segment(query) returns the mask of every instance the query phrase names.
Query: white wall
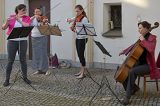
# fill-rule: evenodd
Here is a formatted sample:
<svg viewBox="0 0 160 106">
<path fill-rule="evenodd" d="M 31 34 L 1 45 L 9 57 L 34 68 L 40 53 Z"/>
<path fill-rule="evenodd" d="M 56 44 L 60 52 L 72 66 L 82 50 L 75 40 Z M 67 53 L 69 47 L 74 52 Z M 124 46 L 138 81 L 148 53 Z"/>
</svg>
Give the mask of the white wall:
<svg viewBox="0 0 160 106">
<path fill-rule="evenodd" d="M 159 21 L 160 23 L 160 16 L 156 11 L 160 10 L 159 3 L 160 5 L 160 1 L 158 0 L 150 1 L 152 0 L 140 0 L 142 1 L 136 0 L 105 0 L 101 1 L 97 0 L 94 0 L 95 4 L 94 2 L 95 9 L 94 7 L 94 23 L 97 33 L 98 36 L 94 38 L 96 39 L 102 43 L 106 49 L 110 52 L 113 57 L 112 58 L 108 57 L 107 58 L 107 63 L 120 63 L 126 58 L 123 56 L 119 57 L 118 54 L 122 49 L 126 47 L 135 42 L 138 38 L 137 23 L 138 21 L 137 16 L 141 15 L 140 16 L 142 20 L 146 20 L 153 24 L 155 21 Z M 102 37 L 102 33 L 104 32 L 103 26 L 105 22 L 103 22 L 103 13 L 104 3 L 122 3 L 122 31 L 123 37 L 121 38 L 116 38 L 114 39 L 110 38 L 106 38 Z M 103 60 L 103 55 L 99 49 L 95 46 L 94 49 L 94 61 L 97 62 L 102 62 Z M 152 31 L 153 33 L 157 34 L 158 39 L 158 42 L 156 50 L 156 57 L 160 49 L 160 45 L 159 47 L 160 42 L 160 38 L 158 34 L 160 34 L 160 30 L 158 29 L 156 29 Z"/>
<path fill-rule="evenodd" d="M 160 5 L 160 0 L 94 0 L 94 25 L 98 36 L 93 38 L 97 40 L 103 44 L 104 46 L 110 53 L 113 57 L 107 57 L 107 63 L 121 63 L 125 58 L 125 56 L 123 56 L 119 57 L 118 54 L 121 50 L 133 43 L 138 39 L 138 34 L 139 36 L 137 29 L 138 16 L 140 16 L 142 20 L 146 20 L 153 24 L 156 20 L 160 22 L 160 16 L 158 13 L 159 9 L 160 11 L 159 3 Z M 60 27 L 66 31 L 62 31 L 63 37 L 51 36 L 51 47 L 52 53 L 57 53 L 58 57 L 61 59 L 67 59 L 72 60 L 73 58 L 73 51 L 73 33 L 70 31 L 69 26 L 65 19 L 69 17 L 73 17 L 73 0 L 51 0 L 51 8 L 56 5 L 56 4 L 61 3 L 60 5 L 52 10 L 51 11 L 51 23 L 54 24 L 58 22 L 56 21 L 61 21 L 58 23 Z M 124 37 L 112 39 L 114 38 L 106 38 L 102 37 L 102 34 L 107 30 L 103 27 L 108 23 L 104 21 L 105 17 L 107 18 L 105 13 L 106 11 L 104 5 L 106 3 L 121 3 L 122 5 L 122 32 L 123 36 Z M 15 6 L 21 3 L 26 3 L 26 0 L 6 0 L 5 6 L 6 12 L 6 18 L 10 15 L 8 14 L 14 13 Z M 104 56 L 94 43 L 94 62 L 103 62 L 103 58 Z M 157 34 L 157 38 L 158 42 L 156 50 L 156 57 L 160 48 L 160 32 L 159 28 L 154 30 L 151 32 Z M 77 0 L 75 4 L 81 4 L 85 7 L 85 11 L 87 11 L 87 0 Z"/>
<path fill-rule="evenodd" d="M 104 21 L 103 22 L 103 32 L 107 32 L 109 29 L 109 21 L 111 21 L 110 15 L 112 15 L 107 11 L 109 10 L 110 12 L 110 8 L 109 4 L 105 4 L 103 7 L 103 20 L 106 20 Z"/>
<path fill-rule="evenodd" d="M 51 11 L 51 23 L 54 24 L 58 22 L 56 21 L 61 21 L 59 22 L 58 23 L 58 24 L 60 28 L 66 30 L 62 32 L 62 37 L 52 36 L 51 37 L 51 49 L 53 54 L 56 53 L 57 53 L 58 57 L 61 59 L 67 59 L 71 60 L 72 58 L 72 33 L 69 29 L 69 25 L 66 21 L 67 18 L 72 17 L 73 17 L 73 11 L 72 13 L 73 7 L 72 0 L 52 0 L 51 4 L 51 8 L 56 5 L 56 4 L 61 3 L 61 4 L 52 10 Z"/>
<path fill-rule="evenodd" d="M 60 5 L 51 11 L 51 23 L 53 24 L 58 23 L 55 21 L 61 21 L 58 24 L 60 28 L 66 30 L 62 32 L 62 37 L 52 36 L 51 37 L 51 50 L 53 54 L 56 53 L 57 53 L 57 54 L 60 59 L 64 59 L 73 60 L 74 57 L 73 56 L 74 51 L 76 52 L 74 47 L 73 49 L 73 45 L 75 45 L 74 37 L 72 36 L 74 36 L 72 32 L 69 27 L 71 26 L 66 22 L 67 17 L 68 18 L 70 18 L 74 17 L 73 8 L 74 10 L 73 0 L 52 0 L 51 4 L 51 8 L 56 5 L 56 4 L 61 3 Z M 76 4 L 82 4 L 85 9 L 86 12 L 87 10 L 87 1 L 85 0 L 76 0 Z M 76 61 L 78 61 L 77 54 L 76 56 Z"/>
<path fill-rule="evenodd" d="M 6 17 L 7 17 L 11 14 L 15 13 L 15 8 L 17 5 L 26 3 L 26 0 L 15 0 L 17 1 L 13 0 L 5 0 L 5 7 Z"/>
</svg>

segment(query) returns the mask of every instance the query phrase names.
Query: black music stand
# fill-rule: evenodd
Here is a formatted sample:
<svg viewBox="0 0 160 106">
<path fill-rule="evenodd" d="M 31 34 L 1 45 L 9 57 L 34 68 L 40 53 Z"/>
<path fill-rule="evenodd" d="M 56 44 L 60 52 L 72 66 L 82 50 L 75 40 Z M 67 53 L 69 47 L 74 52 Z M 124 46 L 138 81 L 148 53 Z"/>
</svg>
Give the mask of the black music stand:
<svg viewBox="0 0 160 106">
<path fill-rule="evenodd" d="M 86 35 L 93 36 L 97 36 L 96 33 L 95 29 L 93 25 L 89 23 L 84 24 L 80 22 L 76 22 L 76 31 L 77 35 Z"/>
<path fill-rule="evenodd" d="M 120 103 L 121 103 L 121 102 L 117 96 L 112 89 L 106 76 L 104 75 L 101 80 L 101 83 L 97 91 L 93 97 L 91 99 L 89 105 L 91 105 L 92 101 L 96 96 L 101 89 L 102 89 L 105 84 L 106 86 L 117 99 Z M 95 43 L 104 55 L 104 58 L 103 57 L 104 61 L 103 65 L 104 63 L 104 67 L 105 69 L 105 65 L 106 57 L 105 56 L 108 55 L 110 57 L 112 57 L 110 54 L 104 47 L 100 42 L 94 40 Z M 101 66 L 101 68 L 102 68 L 102 67 Z"/>
<path fill-rule="evenodd" d="M 31 30 L 32 30 L 34 26 L 31 26 L 27 27 L 19 27 L 13 28 L 13 29 L 9 36 L 8 36 L 7 40 L 18 38 L 23 38 L 28 36 L 31 32 Z M 8 90 L 4 93 L 4 95 L 8 93 L 7 92 L 11 89 L 18 79 L 18 74 L 19 74 L 21 70 L 19 69 L 17 73 L 16 74 L 15 79 L 13 85 L 10 86 Z M 35 90 L 36 90 L 31 84 L 27 83 L 27 84 Z M 19 44 L 19 50 L 20 48 L 20 42 Z M 22 78 L 24 80 L 21 76 L 20 78 Z M 20 50 L 19 51 L 20 53 Z"/>
<path fill-rule="evenodd" d="M 31 26 L 27 27 L 19 27 L 13 28 L 12 32 L 10 34 L 7 39 L 7 40 L 11 39 L 20 38 L 26 37 L 30 34 L 32 29 L 33 29 L 34 26 Z"/>
<path fill-rule="evenodd" d="M 112 57 L 109 53 L 100 42 L 94 40 L 95 44 L 97 45 L 104 55 L 108 55 L 108 56 Z"/>
</svg>

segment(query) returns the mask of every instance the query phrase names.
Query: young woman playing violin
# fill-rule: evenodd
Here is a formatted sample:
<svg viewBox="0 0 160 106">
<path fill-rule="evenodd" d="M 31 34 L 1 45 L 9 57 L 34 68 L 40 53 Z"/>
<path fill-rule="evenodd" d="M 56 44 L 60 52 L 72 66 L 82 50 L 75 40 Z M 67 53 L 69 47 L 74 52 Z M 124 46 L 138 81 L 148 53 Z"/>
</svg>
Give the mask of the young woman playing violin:
<svg viewBox="0 0 160 106">
<path fill-rule="evenodd" d="M 79 73 L 78 73 L 74 75 L 78 77 L 75 78 L 80 79 L 85 77 L 84 73 L 86 64 L 85 55 L 84 57 L 85 46 L 87 42 L 88 38 L 87 39 L 87 35 L 77 35 L 76 38 L 76 47 L 78 56 L 81 64 L 81 68 Z M 82 6 L 80 5 L 76 5 L 75 7 L 76 17 L 71 19 L 67 19 L 67 22 L 71 23 L 72 21 L 73 23 L 71 27 L 70 27 L 73 32 L 75 32 L 75 30 L 76 22 L 87 23 L 88 23 L 88 20 L 85 12 Z"/>
<path fill-rule="evenodd" d="M 42 36 L 37 27 L 37 26 L 41 24 L 43 24 L 43 25 L 49 22 L 48 21 L 48 20 L 46 16 L 42 16 L 42 12 L 41 12 L 40 8 L 36 8 L 34 11 L 34 16 L 31 17 L 32 24 L 34 27 L 32 31 L 31 38 L 32 36 L 32 66 L 34 70 L 38 70 L 34 73 L 32 74 L 46 74 L 46 73 L 48 69 L 48 62 L 47 47 L 47 41 L 48 37 L 43 35 Z"/>
<path fill-rule="evenodd" d="M 43 25 L 48 23 L 48 19 L 47 16 L 42 16 L 42 13 L 40 8 L 36 8 L 34 11 L 34 16 L 31 17 L 31 21 L 32 20 L 36 18 L 39 23 Z"/>
<path fill-rule="evenodd" d="M 6 79 L 4 83 L 3 84 L 4 86 L 8 86 L 9 85 L 10 75 L 12 70 L 12 66 L 14 62 L 16 54 L 17 50 L 18 51 L 20 59 L 21 66 L 22 70 L 22 74 L 23 78 L 26 83 L 30 84 L 31 82 L 32 81 L 28 80 L 27 75 L 27 65 L 26 60 L 27 44 L 27 39 L 29 38 L 14 38 L 16 39 L 12 39 L 8 40 L 7 44 L 8 60 L 7 66 L 6 69 Z M 30 17 L 26 15 L 26 6 L 23 4 L 18 4 L 20 5 L 16 6 L 15 10 L 15 14 L 14 15 L 10 15 L 10 16 L 7 20 L 2 26 L 3 31 L 4 30 L 8 28 L 7 35 L 11 35 L 10 34 L 13 28 L 18 27 L 25 27 L 30 25 L 31 21 L 30 22 Z"/>
<path fill-rule="evenodd" d="M 144 52 L 143 52 L 135 66 L 129 71 L 128 78 L 124 81 L 123 86 L 126 92 L 126 94 L 122 102 L 124 105 L 128 105 L 129 104 L 129 100 L 131 97 L 131 95 L 134 95 L 139 89 L 139 88 L 135 83 L 135 81 L 137 77 L 137 75 L 143 75 L 150 74 L 151 79 L 156 78 L 155 73 L 156 75 L 156 65 L 154 53 L 155 53 L 156 41 L 156 36 L 151 34 L 150 32 L 151 26 L 151 24 L 146 21 L 144 21 L 139 23 L 138 22 L 138 27 L 140 35 L 139 39 L 140 41 L 140 45 L 144 48 Z M 128 48 L 122 51 L 119 55 L 125 54 L 126 55 L 130 52 L 133 45 Z"/>
</svg>

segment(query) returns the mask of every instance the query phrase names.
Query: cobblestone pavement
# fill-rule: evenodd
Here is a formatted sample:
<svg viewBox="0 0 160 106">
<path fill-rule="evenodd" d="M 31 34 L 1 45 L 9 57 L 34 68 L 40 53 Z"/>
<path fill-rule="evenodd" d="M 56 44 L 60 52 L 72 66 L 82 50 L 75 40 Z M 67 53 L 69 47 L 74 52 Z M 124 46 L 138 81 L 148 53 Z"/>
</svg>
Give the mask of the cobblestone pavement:
<svg viewBox="0 0 160 106">
<path fill-rule="evenodd" d="M 97 91 L 99 87 L 95 82 L 88 77 L 87 77 L 82 80 L 77 80 L 74 75 L 74 74 L 78 72 L 79 68 L 61 69 L 50 69 L 51 75 L 47 76 L 43 75 L 32 75 L 33 71 L 31 67 L 31 62 L 28 63 L 28 77 L 32 82 L 32 86 L 37 90 L 35 90 L 24 82 L 20 77 L 20 72 L 18 75 L 18 79 L 14 85 L 14 83 L 17 73 L 19 69 L 19 62 L 15 62 L 12 73 L 11 80 L 10 79 L 11 84 L 10 86 L 6 88 L 2 86 L 5 76 L 5 71 L 6 61 L 1 60 L 0 63 L 1 74 L 0 75 L 0 106 L 90 106 L 121 106 L 121 105 L 116 98 L 111 92 L 106 84 L 107 80 L 102 80 L 104 77 L 108 79 L 109 83 L 111 87 L 118 97 L 119 99 L 123 99 L 124 91 L 121 85 L 122 84 L 116 84 L 114 79 L 113 78 L 115 71 L 116 70 L 94 69 L 88 69 L 93 79 L 100 84 L 101 84 L 101 80 L 104 85 L 100 91 L 90 103 L 90 101 Z M 148 96 L 145 100 L 143 97 L 143 87 L 141 83 L 140 85 L 141 89 L 140 91 L 136 93 L 136 95 L 131 98 L 131 102 L 130 106 L 160 106 L 160 93 L 156 91 L 156 87 L 154 83 L 148 83 L 147 86 L 147 90 Z M 11 87 L 9 91 L 7 90 Z M 142 84 L 143 80 L 141 80 Z"/>
</svg>

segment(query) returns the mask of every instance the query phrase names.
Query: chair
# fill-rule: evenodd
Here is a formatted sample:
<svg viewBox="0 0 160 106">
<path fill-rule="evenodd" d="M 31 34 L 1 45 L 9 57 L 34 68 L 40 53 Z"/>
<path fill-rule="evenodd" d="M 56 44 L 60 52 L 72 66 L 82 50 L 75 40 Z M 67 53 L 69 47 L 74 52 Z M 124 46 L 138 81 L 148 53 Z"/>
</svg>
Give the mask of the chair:
<svg viewBox="0 0 160 106">
<path fill-rule="evenodd" d="M 138 87 L 140 82 L 140 77 L 143 77 L 144 78 L 143 87 L 143 95 L 145 99 L 147 97 L 146 88 L 146 83 L 149 82 L 156 82 L 156 87 L 157 91 L 159 91 L 158 82 L 158 80 L 147 80 L 149 81 L 145 80 L 148 78 L 146 77 L 150 77 L 150 75 L 146 75 L 142 76 L 138 76 Z M 160 68 L 160 53 L 159 53 L 156 64 L 157 64 L 157 67 Z"/>
<path fill-rule="evenodd" d="M 157 91 L 159 91 L 158 82 L 158 80 L 146 80 L 148 76 L 149 77 L 151 76 L 149 75 L 146 75 L 142 76 L 138 76 L 138 87 L 140 82 L 140 77 L 143 77 L 144 78 L 143 85 L 143 97 L 146 98 L 147 96 L 146 87 L 146 83 L 149 82 L 155 82 L 156 83 L 156 87 Z"/>
</svg>

